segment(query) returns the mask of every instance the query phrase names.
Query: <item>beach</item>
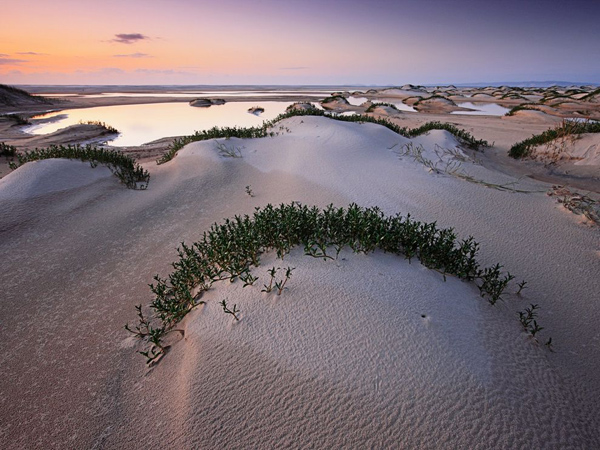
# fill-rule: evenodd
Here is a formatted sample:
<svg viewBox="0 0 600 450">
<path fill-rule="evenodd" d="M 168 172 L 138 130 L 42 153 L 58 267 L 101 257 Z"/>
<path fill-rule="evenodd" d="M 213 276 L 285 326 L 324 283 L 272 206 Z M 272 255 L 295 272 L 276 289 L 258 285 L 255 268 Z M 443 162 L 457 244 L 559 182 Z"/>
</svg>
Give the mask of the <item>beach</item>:
<svg viewBox="0 0 600 450">
<path fill-rule="evenodd" d="M 600 448 L 598 309 L 600 246 L 598 226 L 547 195 L 553 184 L 566 184 L 597 199 L 599 191 L 596 156 L 578 150 L 577 159 L 551 170 L 536 160 L 518 161 L 506 156 L 513 144 L 561 123 L 560 115 L 521 111 L 512 116 L 449 115 L 448 103 L 425 105 L 420 113 L 377 110 L 371 115 L 411 129 L 432 121 L 448 122 L 492 144 L 482 151 L 469 149 L 450 132 L 436 129 L 410 139 L 376 123 L 346 122 L 323 116 L 294 116 L 277 123 L 276 135 L 253 139 L 214 139 L 187 144 L 169 163 L 155 164 L 174 139 L 170 136 L 158 145 L 122 149 L 139 160 L 151 175 L 147 190 L 125 189 L 106 167 L 75 161 L 49 159 L 28 163 L 0 179 L 0 241 L 3 296 L 0 334 L 3 342 L 0 447 L 5 448 L 446 448 Z M 460 240 L 471 236 L 480 244 L 479 259 L 485 267 L 499 263 L 516 278 L 494 306 L 481 297 L 476 285 L 381 250 L 358 254 L 345 247 L 336 258 L 313 258 L 297 246 L 280 261 L 273 252 L 262 254 L 256 285 L 243 287 L 241 280 L 219 282 L 202 295 L 202 301 L 168 335 L 169 351 L 150 367 L 139 353 L 147 347 L 123 328 L 136 320 L 135 304 L 147 305 L 153 298 L 148 285 L 172 272 L 178 246 L 199 241 L 212 224 L 268 206 L 295 203 L 320 207 L 378 207 L 385 215 L 410 214 L 414 219 L 454 230 Z M 282 294 L 261 291 L 271 268 L 295 268 Z M 521 327 L 518 313 L 533 304 L 539 306 L 538 322 L 544 328 L 535 339 Z M 369 100 L 410 97 L 411 86 L 371 95 Z M 25 150 L 28 137 L 4 127 L 11 144 Z M 240 308 L 239 321 L 224 312 L 219 303 L 225 299 Z M 363 113 L 368 106 L 344 105 L 335 110 Z M 70 107 L 96 106 L 97 99 L 78 99 Z M 227 157 L 218 146 L 239 150 L 239 157 Z M 104 100 L 107 105 L 139 99 Z M 526 280 L 526 288 L 517 295 L 519 281 Z M 95 134 L 90 127 L 75 132 Z M 589 156 L 591 163 L 575 165 Z"/>
</svg>

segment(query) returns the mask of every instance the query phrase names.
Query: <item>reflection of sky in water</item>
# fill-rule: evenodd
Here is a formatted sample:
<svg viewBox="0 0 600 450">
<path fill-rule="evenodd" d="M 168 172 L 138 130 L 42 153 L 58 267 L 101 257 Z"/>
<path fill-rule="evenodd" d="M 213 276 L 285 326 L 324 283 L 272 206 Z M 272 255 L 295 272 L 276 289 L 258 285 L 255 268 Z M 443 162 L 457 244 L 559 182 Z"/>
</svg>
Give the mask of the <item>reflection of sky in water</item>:
<svg viewBox="0 0 600 450">
<path fill-rule="evenodd" d="M 368 101 L 368 99 L 364 97 L 359 97 L 349 96 L 347 99 L 350 104 L 351 105 L 355 106 L 359 106 L 363 104 L 364 102 Z"/>
<path fill-rule="evenodd" d="M 323 98 L 328 96 L 333 90 L 320 90 L 302 91 L 283 90 L 279 91 L 181 91 L 169 93 L 161 92 L 137 92 L 133 93 L 119 92 L 88 94 L 33 94 L 36 95 L 41 95 L 49 97 L 68 97 L 91 98 L 101 98 L 130 97 L 134 98 L 143 97 L 168 98 L 192 98 L 201 97 L 206 98 L 225 97 L 287 97 L 285 96 Z"/>
<path fill-rule="evenodd" d="M 53 122 L 36 125 L 26 128 L 27 132 L 35 134 L 46 134 L 71 125 L 77 124 L 81 121 L 98 121 L 103 122 L 119 130 L 121 134 L 109 143 L 118 146 L 127 146 L 140 145 L 164 137 L 188 135 L 197 130 L 209 129 L 214 126 L 238 126 L 242 127 L 259 126 L 266 120 L 271 120 L 281 113 L 293 102 L 233 102 L 222 105 L 214 105 L 208 108 L 192 107 L 187 103 L 168 103 L 112 106 L 66 110 L 45 115 L 38 118 L 45 119 L 66 114 L 66 117 Z M 248 109 L 254 106 L 264 107 L 265 112 L 258 116 L 248 113 Z"/>
<path fill-rule="evenodd" d="M 463 103 L 457 103 L 458 106 L 466 108 L 474 109 L 476 111 L 457 111 L 451 112 L 451 114 L 472 115 L 487 115 L 502 116 L 506 114 L 509 110 L 509 109 L 493 103 L 477 103 L 465 102 Z"/>
</svg>

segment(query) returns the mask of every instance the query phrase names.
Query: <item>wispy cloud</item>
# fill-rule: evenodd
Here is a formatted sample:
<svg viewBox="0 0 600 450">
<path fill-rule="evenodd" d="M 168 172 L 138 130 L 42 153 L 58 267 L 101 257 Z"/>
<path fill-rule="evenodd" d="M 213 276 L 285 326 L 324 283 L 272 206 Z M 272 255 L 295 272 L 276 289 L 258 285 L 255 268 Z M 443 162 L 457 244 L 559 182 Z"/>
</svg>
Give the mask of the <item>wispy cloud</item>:
<svg viewBox="0 0 600 450">
<path fill-rule="evenodd" d="M 28 61 L 27 60 L 12 58 L 7 58 L 8 55 L 0 55 L 0 65 L 17 65 L 23 63 L 27 63 Z"/>
<path fill-rule="evenodd" d="M 113 55 L 113 57 L 122 58 L 148 58 L 153 57 L 150 55 L 145 53 L 141 53 L 137 52 L 136 53 L 126 54 L 119 54 Z"/>
<path fill-rule="evenodd" d="M 17 52 L 18 55 L 23 55 L 40 56 L 44 56 L 48 55 L 45 53 L 41 53 L 29 51 L 27 52 Z"/>
<path fill-rule="evenodd" d="M 0 53 L 0 58 L 6 57 L 10 56 L 8 54 L 4 54 Z"/>
<path fill-rule="evenodd" d="M 132 44 L 144 40 L 150 39 L 149 37 L 144 35 L 140 33 L 123 33 L 119 34 L 116 34 L 115 37 L 110 41 L 113 42 L 125 44 Z"/>
<path fill-rule="evenodd" d="M 297 67 L 284 67 L 278 69 L 280 70 L 302 70 L 309 69 L 309 67 L 299 66 Z"/>
<path fill-rule="evenodd" d="M 134 73 L 153 75 L 186 75 L 190 74 L 188 72 L 172 70 L 173 69 L 149 69 L 141 68 L 135 70 Z"/>
</svg>

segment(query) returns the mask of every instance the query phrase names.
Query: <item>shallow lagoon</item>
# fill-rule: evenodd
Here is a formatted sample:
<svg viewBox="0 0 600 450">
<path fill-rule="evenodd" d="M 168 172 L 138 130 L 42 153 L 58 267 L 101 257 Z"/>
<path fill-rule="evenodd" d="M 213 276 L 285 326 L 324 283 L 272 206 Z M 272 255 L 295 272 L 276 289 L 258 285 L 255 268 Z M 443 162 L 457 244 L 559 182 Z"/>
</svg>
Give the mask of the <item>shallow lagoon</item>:
<svg viewBox="0 0 600 450">
<path fill-rule="evenodd" d="M 112 146 L 137 146 L 164 137 L 188 135 L 198 130 L 210 129 L 214 126 L 237 126 L 242 127 L 259 126 L 266 120 L 270 120 L 282 113 L 293 102 L 282 102 L 232 102 L 221 105 L 215 105 L 205 108 L 191 106 L 185 102 L 111 106 L 64 110 L 43 115 L 37 118 L 45 122 L 36 124 L 34 118 L 33 125 L 24 131 L 34 134 L 46 134 L 71 125 L 89 121 L 101 121 L 119 130 L 120 135 L 108 143 Z M 262 106 L 265 110 L 263 114 L 257 115 L 249 113 L 248 109 L 254 106 Z"/>
<path fill-rule="evenodd" d="M 510 109 L 504 107 L 494 103 L 478 103 L 465 102 L 461 103 L 457 103 L 458 106 L 471 109 L 475 111 L 454 111 L 450 114 L 473 115 L 483 115 L 504 116 Z"/>
</svg>

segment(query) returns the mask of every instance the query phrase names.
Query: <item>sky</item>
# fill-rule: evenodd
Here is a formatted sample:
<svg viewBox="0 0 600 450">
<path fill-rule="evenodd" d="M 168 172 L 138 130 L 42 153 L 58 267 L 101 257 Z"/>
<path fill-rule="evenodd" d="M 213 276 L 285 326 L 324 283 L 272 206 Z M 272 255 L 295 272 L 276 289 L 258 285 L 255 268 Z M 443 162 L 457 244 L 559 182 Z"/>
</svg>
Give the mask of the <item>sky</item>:
<svg viewBox="0 0 600 450">
<path fill-rule="evenodd" d="M 193 84 L 394 85 L 546 80 L 600 83 L 600 0 L 514 0 L 494 1 L 476 0 L 210 0 L 21 0 L 2 3 L 0 22 L 0 84 L 114 84 L 118 85 Z"/>
</svg>

